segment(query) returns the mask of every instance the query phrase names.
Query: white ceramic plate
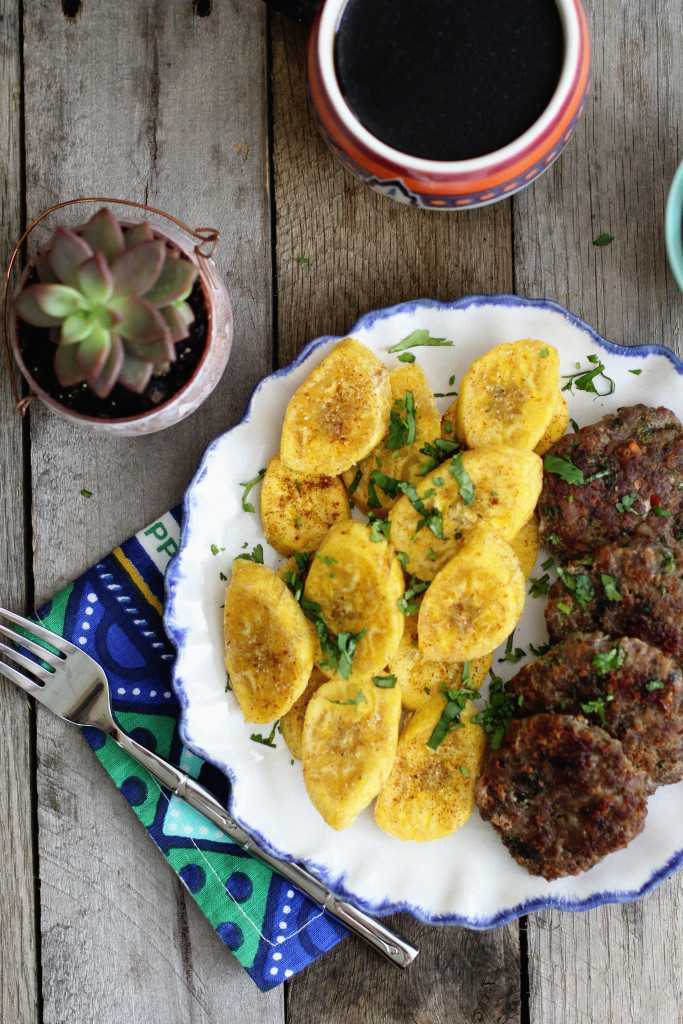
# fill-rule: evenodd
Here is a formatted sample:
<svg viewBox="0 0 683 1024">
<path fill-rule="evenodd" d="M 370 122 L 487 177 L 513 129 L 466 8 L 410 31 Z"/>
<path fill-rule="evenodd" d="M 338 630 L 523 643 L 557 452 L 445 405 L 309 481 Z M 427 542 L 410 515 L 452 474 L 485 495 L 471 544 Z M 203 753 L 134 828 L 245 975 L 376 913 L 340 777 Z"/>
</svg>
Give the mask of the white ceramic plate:
<svg viewBox="0 0 683 1024">
<path fill-rule="evenodd" d="M 222 629 L 225 581 L 235 556 L 263 540 L 259 516 L 242 510 L 243 482 L 251 480 L 278 450 L 282 421 L 291 394 L 340 339 L 326 336 L 310 343 L 294 363 L 263 380 L 254 391 L 243 421 L 210 445 L 186 494 L 180 550 L 167 572 L 165 625 L 178 650 L 174 683 L 182 708 L 181 733 L 186 746 L 224 771 L 232 782 L 230 808 L 236 819 L 276 856 L 303 861 L 336 892 L 377 915 L 404 909 L 424 921 L 489 929 L 532 910 L 551 906 L 574 910 L 640 897 L 677 868 L 683 859 L 683 783 L 661 788 L 650 798 L 646 828 L 626 849 L 612 854 L 585 874 L 551 882 L 530 875 L 510 857 L 494 831 L 475 811 L 464 827 L 449 837 L 425 844 L 398 841 L 379 830 L 369 808 L 343 833 L 329 828 L 311 805 L 305 793 L 301 770 L 278 733 L 276 750 L 250 740 L 255 731 L 267 736 L 270 728 L 245 724 L 233 695 L 226 692 Z M 562 375 L 593 366 L 588 357 L 596 354 L 615 383 L 614 393 L 603 398 L 574 389 L 567 393 L 571 417 L 582 426 L 619 407 L 639 402 L 667 406 L 683 418 L 683 366 L 667 349 L 651 347 L 625 348 L 606 342 L 581 321 L 554 303 L 504 296 L 468 297 L 450 304 L 419 300 L 364 315 L 349 333 L 376 352 L 392 368 L 401 364 L 387 350 L 418 328 L 454 342 L 451 347 L 424 347 L 413 350 L 435 393 L 454 391 L 470 362 L 499 343 L 533 336 L 551 343 L 559 350 Z M 547 641 L 543 618 L 544 599 L 529 599 L 513 642 L 524 649 Z M 497 652 L 493 668 L 506 679 L 518 669 L 500 660 Z M 265 562 L 275 569 L 284 560 L 264 544 Z M 259 487 L 248 498 L 258 510 Z M 453 398 L 437 399 L 443 412 Z M 595 382 L 606 390 L 605 379 Z"/>
</svg>

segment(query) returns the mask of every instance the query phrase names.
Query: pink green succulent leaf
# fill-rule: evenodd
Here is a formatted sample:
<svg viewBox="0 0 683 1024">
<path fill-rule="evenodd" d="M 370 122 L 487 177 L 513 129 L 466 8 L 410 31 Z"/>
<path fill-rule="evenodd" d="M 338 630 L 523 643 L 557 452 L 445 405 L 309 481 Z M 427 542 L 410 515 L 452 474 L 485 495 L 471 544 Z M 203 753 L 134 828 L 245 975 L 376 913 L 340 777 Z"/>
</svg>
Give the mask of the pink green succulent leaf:
<svg viewBox="0 0 683 1024">
<path fill-rule="evenodd" d="M 171 342 L 176 343 L 187 338 L 190 332 L 187 324 L 175 306 L 171 305 L 162 308 L 160 311 L 171 333 Z"/>
<path fill-rule="evenodd" d="M 188 327 L 194 322 L 195 318 L 194 312 L 187 302 L 178 302 L 180 303 L 175 303 L 173 307 L 183 320 L 183 321 Z"/>
<path fill-rule="evenodd" d="M 124 340 L 124 345 L 126 352 L 141 360 L 149 362 L 155 367 L 175 361 L 176 357 L 175 347 L 169 337 L 161 339 L 157 339 L 153 341 L 144 341 Z"/>
<path fill-rule="evenodd" d="M 22 290 L 13 301 L 13 308 L 19 318 L 37 327 L 45 327 L 58 326 L 61 322 L 60 318 L 46 313 L 39 302 L 36 293 L 36 289 L 48 287 L 44 285 L 31 285 Z"/>
<path fill-rule="evenodd" d="M 141 242 L 120 254 L 112 264 L 112 271 L 116 296 L 141 297 L 156 283 L 164 264 L 166 248 L 163 242 L 159 240 Z"/>
<path fill-rule="evenodd" d="M 61 332 L 59 340 L 60 344 L 68 345 L 80 342 L 91 332 L 93 324 L 92 314 L 88 311 L 80 310 L 71 314 L 64 319 L 61 324 Z"/>
<path fill-rule="evenodd" d="M 105 366 L 112 345 L 110 332 L 95 324 L 89 334 L 77 345 L 77 360 L 87 380 L 91 380 L 98 376 Z"/>
<path fill-rule="evenodd" d="M 59 345 L 56 351 L 54 362 L 54 368 L 56 376 L 60 384 L 64 387 L 70 387 L 79 383 L 84 380 L 85 375 L 79 364 L 77 357 L 77 352 L 78 346 L 74 345 Z"/>
<path fill-rule="evenodd" d="M 142 222 L 125 229 L 124 234 L 124 241 L 126 249 L 130 248 L 140 242 L 154 240 L 154 235 L 153 230 L 148 222 Z"/>
<path fill-rule="evenodd" d="M 160 312 L 146 300 L 137 298 L 122 298 L 114 297 L 108 307 L 121 316 L 121 320 L 117 327 L 118 332 L 124 340 L 148 342 L 166 338 L 169 332 L 165 322 Z"/>
<path fill-rule="evenodd" d="M 94 251 L 86 241 L 72 231 L 59 226 L 55 232 L 48 257 L 52 269 L 61 283 L 73 287 L 77 287 L 77 271 L 82 264 L 93 256 Z"/>
<path fill-rule="evenodd" d="M 18 297 L 17 308 L 22 318 L 26 318 L 25 314 L 31 311 L 34 303 L 42 313 L 51 318 L 48 324 L 41 324 L 45 326 L 53 325 L 76 311 L 87 308 L 87 304 L 80 293 L 76 289 L 60 284 L 39 284 L 30 286 Z"/>
<path fill-rule="evenodd" d="M 187 259 L 167 259 L 155 283 L 144 294 L 144 298 L 160 309 L 188 297 L 191 292 L 199 270 Z"/>
<path fill-rule="evenodd" d="M 110 264 L 125 247 L 124 235 L 123 230 L 111 211 L 106 208 L 102 208 L 83 227 L 79 228 L 79 235 L 91 246 L 92 250 L 103 253 Z"/>
<path fill-rule="evenodd" d="M 50 263 L 49 255 L 49 251 L 44 249 L 38 252 L 33 260 L 39 279 L 42 283 L 56 283 L 58 279 Z"/>
<path fill-rule="evenodd" d="M 118 335 L 112 335 L 110 351 L 104 366 L 98 375 L 88 381 L 89 387 L 100 398 L 106 398 L 111 392 L 119 377 L 124 358 L 124 351 L 122 342 Z"/>
<path fill-rule="evenodd" d="M 76 283 L 78 288 L 89 302 L 94 305 L 102 305 L 106 303 L 114 292 L 114 278 L 111 270 L 103 254 L 98 252 L 79 267 L 76 274 Z"/>
<path fill-rule="evenodd" d="M 148 362 L 137 358 L 125 350 L 122 364 L 119 373 L 119 382 L 129 390 L 139 394 L 143 392 L 147 386 L 152 375 L 152 364 Z"/>
</svg>

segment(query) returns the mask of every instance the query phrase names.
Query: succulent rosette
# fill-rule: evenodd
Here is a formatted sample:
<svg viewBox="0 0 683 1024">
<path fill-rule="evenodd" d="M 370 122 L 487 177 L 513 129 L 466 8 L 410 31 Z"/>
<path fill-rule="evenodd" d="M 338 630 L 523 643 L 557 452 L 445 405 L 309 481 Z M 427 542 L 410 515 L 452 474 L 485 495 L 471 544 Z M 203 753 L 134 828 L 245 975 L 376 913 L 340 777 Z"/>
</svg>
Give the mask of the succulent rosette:
<svg viewBox="0 0 683 1024">
<path fill-rule="evenodd" d="M 54 371 L 62 387 L 70 387 L 85 381 L 97 396 L 105 399 L 117 382 L 133 392 L 143 393 L 153 375 L 164 373 L 176 358 L 176 343 L 188 337 L 194 315 L 187 301 L 199 271 L 178 249 L 156 236 L 146 221 L 130 227 L 122 226 L 108 209 L 103 208 L 86 224 L 74 230 L 59 227 L 47 247 L 36 256 L 35 265 L 39 281 L 26 286 L 14 299 L 13 307 L 18 317 L 35 327 L 50 328 L 49 337 L 56 345 Z"/>
</svg>

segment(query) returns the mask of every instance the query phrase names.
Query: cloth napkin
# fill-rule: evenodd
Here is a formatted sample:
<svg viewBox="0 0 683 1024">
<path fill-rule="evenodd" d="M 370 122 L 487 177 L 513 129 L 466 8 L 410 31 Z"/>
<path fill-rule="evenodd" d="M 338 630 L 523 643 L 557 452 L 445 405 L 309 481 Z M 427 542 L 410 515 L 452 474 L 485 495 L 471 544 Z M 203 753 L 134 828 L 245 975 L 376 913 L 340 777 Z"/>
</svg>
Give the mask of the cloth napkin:
<svg viewBox="0 0 683 1024">
<path fill-rule="evenodd" d="M 312 962 L 346 935 L 346 929 L 278 875 L 238 847 L 202 815 L 164 789 L 126 753 L 96 729 L 83 728 L 83 735 L 162 853 L 223 940 L 262 991 L 272 989 Z M 164 570 L 178 548 L 182 510 L 179 506 L 135 535 L 87 571 L 36 613 L 36 618 L 48 628 L 83 648 L 103 666 L 109 681 L 114 714 L 121 727 L 143 745 L 178 766 L 209 789 L 225 804 L 229 785 L 223 774 L 182 746 L 178 730 L 179 707 L 171 688 L 171 673 L 175 652 L 162 626 Z"/>
</svg>

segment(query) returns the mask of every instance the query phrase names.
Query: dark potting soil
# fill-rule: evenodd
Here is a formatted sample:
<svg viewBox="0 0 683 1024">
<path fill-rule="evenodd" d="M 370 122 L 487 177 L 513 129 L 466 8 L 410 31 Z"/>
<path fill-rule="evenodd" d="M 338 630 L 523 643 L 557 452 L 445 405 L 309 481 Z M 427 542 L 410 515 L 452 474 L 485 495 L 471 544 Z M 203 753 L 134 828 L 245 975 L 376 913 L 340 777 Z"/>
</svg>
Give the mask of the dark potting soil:
<svg viewBox="0 0 683 1024">
<path fill-rule="evenodd" d="M 153 376 L 143 394 L 136 394 L 117 383 L 105 399 L 98 398 L 85 382 L 69 388 L 62 387 L 55 375 L 53 367 L 55 344 L 50 340 L 48 329 L 37 328 L 17 319 L 17 338 L 26 366 L 36 382 L 57 402 L 76 413 L 97 419 L 125 419 L 142 414 L 159 407 L 175 396 L 193 375 L 206 347 L 208 319 L 205 300 L 200 281 L 197 280 L 187 301 L 192 308 L 195 318 L 190 327 L 190 336 L 176 344 L 176 360 L 171 364 L 168 372 L 157 377 Z M 33 283 L 38 279 L 32 274 L 27 283 Z"/>
</svg>

